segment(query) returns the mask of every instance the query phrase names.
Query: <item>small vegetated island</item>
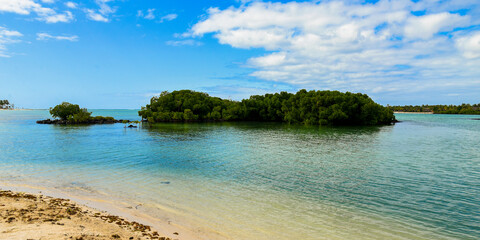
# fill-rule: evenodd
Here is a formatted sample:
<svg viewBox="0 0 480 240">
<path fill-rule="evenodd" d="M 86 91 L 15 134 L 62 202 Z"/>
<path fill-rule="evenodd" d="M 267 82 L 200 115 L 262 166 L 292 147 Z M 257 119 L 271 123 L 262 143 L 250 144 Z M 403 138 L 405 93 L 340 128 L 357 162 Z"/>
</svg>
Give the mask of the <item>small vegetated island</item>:
<svg viewBox="0 0 480 240">
<path fill-rule="evenodd" d="M 428 105 L 414 106 L 410 105 L 402 106 L 387 106 L 395 112 L 425 113 L 440 114 L 461 114 L 476 115 L 480 115 L 480 104 L 472 104 L 465 104 L 459 105 Z"/>
<path fill-rule="evenodd" d="M 12 104 L 7 100 L 0 100 L 0 109 L 14 109 L 14 105 Z"/>
<path fill-rule="evenodd" d="M 285 92 L 261 95 L 255 95 L 241 101 L 235 101 L 212 97 L 205 93 L 188 90 L 162 92 L 160 96 L 152 98 L 149 104 L 142 108 L 139 112 L 139 116 L 150 123 L 169 122 L 229 121 L 251 121 L 295 123 L 309 125 L 386 125 L 396 122 L 395 117 L 392 110 L 378 104 L 365 94 L 334 91 L 311 91 L 301 90 L 294 94 Z"/>
<path fill-rule="evenodd" d="M 39 124 L 106 124 L 121 123 L 125 120 L 116 120 L 112 117 L 108 117 L 98 116 L 92 117 L 90 112 L 85 108 L 80 108 L 78 104 L 73 104 L 66 102 L 62 102 L 64 103 L 58 105 L 53 108 L 50 108 L 50 113 L 53 117 L 59 119 L 54 119 L 40 120 L 36 122 Z"/>
</svg>

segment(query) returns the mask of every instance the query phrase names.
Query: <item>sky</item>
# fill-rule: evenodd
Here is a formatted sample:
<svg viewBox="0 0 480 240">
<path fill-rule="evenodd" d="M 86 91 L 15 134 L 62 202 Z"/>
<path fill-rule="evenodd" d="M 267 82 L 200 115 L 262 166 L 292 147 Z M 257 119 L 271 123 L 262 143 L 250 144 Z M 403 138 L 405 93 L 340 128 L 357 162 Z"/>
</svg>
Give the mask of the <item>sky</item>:
<svg viewBox="0 0 480 240">
<path fill-rule="evenodd" d="M 365 93 L 380 104 L 403 105 L 480 103 L 480 0 L 384 0 L 274 1 L 270 2 L 237 0 L 212 1 L 105 0 L 0 0 L 0 99 L 7 99 L 20 108 L 48 108 L 65 101 L 89 108 L 108 108 L 137 109 L 149 102 L 150 98 L 164 91 L 187 89 L 206 92 L 213 96 L 238 100 L 254 95 L 284 91 L 295 92 L 300 89 L 315 90 L 334 90 Z"/>
</svg>

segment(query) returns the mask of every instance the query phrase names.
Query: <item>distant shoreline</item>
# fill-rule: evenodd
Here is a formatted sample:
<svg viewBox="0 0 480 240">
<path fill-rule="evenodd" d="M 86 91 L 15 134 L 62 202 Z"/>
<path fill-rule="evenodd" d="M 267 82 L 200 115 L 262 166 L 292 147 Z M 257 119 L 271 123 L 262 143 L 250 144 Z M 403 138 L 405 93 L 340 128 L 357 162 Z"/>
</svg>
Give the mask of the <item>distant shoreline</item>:
<svg viewBox="0 0 480 240">
<path fill-rule="evenodd" d="M 45 109 L 0 109 L 0 110 L 11 111 L 25 111 L 40 110 L 47 110 Z"/>
<path fill-rule="evenodd" d="M 394 114 L 400 113 L 401 114 L 405 113 L 406 114 L 435 114 L 432 112 L 400 112 L 394 111 Z"/>
</svg>

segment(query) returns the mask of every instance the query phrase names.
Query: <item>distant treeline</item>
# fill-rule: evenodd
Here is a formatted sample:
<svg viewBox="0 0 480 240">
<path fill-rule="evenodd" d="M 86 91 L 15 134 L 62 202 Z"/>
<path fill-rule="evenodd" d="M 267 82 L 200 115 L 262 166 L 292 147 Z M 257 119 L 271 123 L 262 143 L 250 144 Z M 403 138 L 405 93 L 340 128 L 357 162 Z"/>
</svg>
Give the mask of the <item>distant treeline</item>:
<svg viewBox="0 0 480 240">
<path fill-rule="evenodd" d="M 14 107 L 14 105 L 9 103 L 9 101 L 7 100 L 0 100 L 0 109 L 13 109 Z"/>
<path fill-rule="evenodd" d="M 386 106 L 390 109 L 396 112 L 431 112 L 435 114 L 480 114 L 480 104 L 472 104 L 474 105 L 466 104 L 460 105 L 436 105 L 408 106 Z"/>
<path fill-rule="evenodd" d="M 139 111 L 139 115 L 150 123 L 165 122 L 225 121 L 262 121 L 296 123 L 311 125 L 367 125 L 390 124 L 395 121 L 393 111 L 376 103 L 365 94 L 334 91 L 311 91 L 301 90 L 294 94 L 285 92 L 261 95 L 255 95 L 241 101 L 235 101 L 212 97 L 205 93 L 188 90 L 164 92 L 158 97 L 153 97 L 148 105 Z"/>
</svg>

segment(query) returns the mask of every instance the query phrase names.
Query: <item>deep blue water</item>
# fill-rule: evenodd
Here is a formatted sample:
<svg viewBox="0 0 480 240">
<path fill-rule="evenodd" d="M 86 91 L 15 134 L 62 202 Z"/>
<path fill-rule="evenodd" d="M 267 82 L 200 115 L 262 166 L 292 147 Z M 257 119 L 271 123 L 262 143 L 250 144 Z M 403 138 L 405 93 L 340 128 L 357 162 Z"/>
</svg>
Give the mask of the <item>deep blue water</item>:
<svg viewBox="0 0 480 240">
<path fill-rule="evenodd" d="M 81 126 L 35 125 L 35 120 L 48 118 L 48 110 L 29 111 L 0 111 L 0 183 L 25 183 L 75 191 L 88 191 L 132 202 L 142 202 L 146 212 L 162 219 L 168 219 L 205 234 L 208 238 L 231 239 L 480 239 L 480 122 L 467 115 L 438 115 L 396 114 L 402 122 L 392 126 L 374 127 L 310 127 L 271 123 L 213 123 L 191 124 L 159 124 L 153 127 L 144 126 L 138 129 L 125 129 L 123 124 Z M 94 115 L 106 115 L 121 119 L 140 120 L 135 110 L 93 110 Z"/>
</svg>

